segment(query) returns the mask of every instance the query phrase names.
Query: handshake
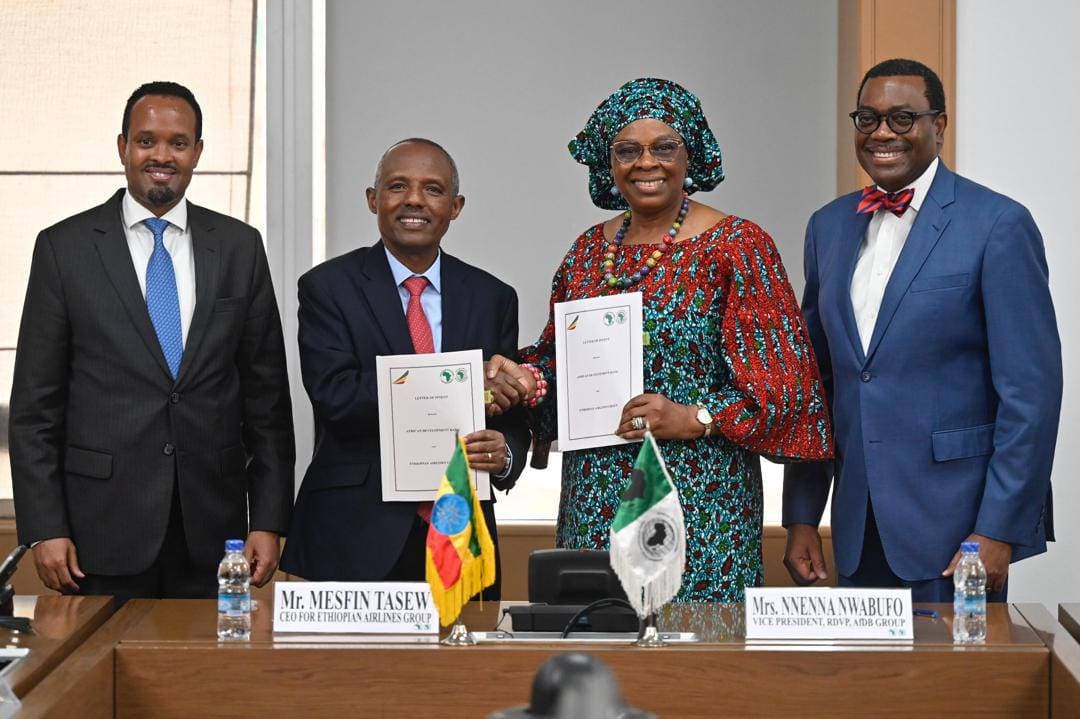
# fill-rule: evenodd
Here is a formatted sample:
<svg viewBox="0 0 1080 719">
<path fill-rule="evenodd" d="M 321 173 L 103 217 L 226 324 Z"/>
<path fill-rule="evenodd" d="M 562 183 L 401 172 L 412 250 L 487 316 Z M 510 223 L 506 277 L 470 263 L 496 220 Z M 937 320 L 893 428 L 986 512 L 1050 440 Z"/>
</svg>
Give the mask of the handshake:
<svg viewBox="0 0 1080 719">
<path fill-rule="evenodd" d="M 485 410 L 488 417 L 497 416 L 520 404 L 535 406 L 543 400 L 548 391 L 548 384 L 537 367 L 526 364 L 519 364 L 501 355 L 496 354 L 489 360 L 485 362 Z"/>
</svg>

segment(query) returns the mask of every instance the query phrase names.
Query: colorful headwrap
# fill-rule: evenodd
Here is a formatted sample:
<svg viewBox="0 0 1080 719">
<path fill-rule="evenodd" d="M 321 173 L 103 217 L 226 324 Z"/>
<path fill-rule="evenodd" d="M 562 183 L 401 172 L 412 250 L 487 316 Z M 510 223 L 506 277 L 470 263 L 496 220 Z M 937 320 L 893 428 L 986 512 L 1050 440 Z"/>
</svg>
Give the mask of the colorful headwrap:
<svg viewBox="0 0 1080 719">
<path fill-rule="evenodd" d="M 627 209 L 628 205 L 621 195 L 611 194 L 614 183 L 610 168 L 610 145 L 615 136 L 628 124 L 642 118 L 658 119 L 676 130 L 685 142 L 689 157 L 688 175 L 694 183 L 686 192 L 713 190 L 724 178 L 720 149 L 703 113 L 700 101 L 694 94 L 672 81 L 653 78 L 641 78 L 626 83 L 601 103 L 591 115 L 584 128 L 567 146 L 576 161 L 589 167 L 589 190 L 594 204 L 602 208 L 616 210 Z"/>
</svg>

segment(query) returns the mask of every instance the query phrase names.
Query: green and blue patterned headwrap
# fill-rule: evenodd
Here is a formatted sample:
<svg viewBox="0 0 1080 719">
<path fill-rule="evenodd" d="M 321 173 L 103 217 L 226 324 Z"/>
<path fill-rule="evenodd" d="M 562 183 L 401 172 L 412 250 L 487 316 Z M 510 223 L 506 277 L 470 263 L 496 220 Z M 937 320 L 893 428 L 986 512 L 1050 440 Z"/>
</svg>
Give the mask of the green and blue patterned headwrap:
<svg viewBox="0 0 1080 719">
<path fill-rule="evenodd" d="M 568 145 L 569 152 L 576 161 L 589 167 L 589 191 L 594 204 L 604 209 L 621 210 L 629 208 L 622 195 L 612 194 L 614 183 L 610 167 L 610 144 L 619 132 L 630 123 L 643 118 L 657 119 L 672 127 L 684 139 L 689 158 L 688 175 L 694 183 L 686 192 L 713 190 L 724 178 L 720 149 L 703 113 L 700 101 L 694 94 L 672 81 L 654 78 L 641 78 L 626 83 L 601 103 L 591 115 L 584 128 Z"/>
</svg>

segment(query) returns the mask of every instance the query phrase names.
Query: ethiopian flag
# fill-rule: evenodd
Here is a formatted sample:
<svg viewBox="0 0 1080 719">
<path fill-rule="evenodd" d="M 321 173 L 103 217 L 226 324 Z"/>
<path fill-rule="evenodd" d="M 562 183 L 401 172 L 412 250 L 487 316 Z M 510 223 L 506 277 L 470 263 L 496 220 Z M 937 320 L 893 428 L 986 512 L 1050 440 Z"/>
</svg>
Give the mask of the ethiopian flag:
<svg viewBox="0 0 1080 719">
<path fill-rule="evenodd" d="M 630 483 L 623 494 L 611 527 L 610 562 L 626 593 L 629 601 L 641 618 L 658 610 L 675 596 L 681 588 L 685 557 L 685 529 L 683 513 L 677 492 L 652 434 L 648 430 L 631 474 Z"/>
<path fill-rule="evenodd" d="M 462 607 L 475 595 L 494 583 L 496 576 L 495 551 L 472 481 L 463 441 L 459 437 L 433 504 L 427 540 L 426 561 L 426 575 L 443 626 L 449 626 L 458 616 Z"/>
</svg>

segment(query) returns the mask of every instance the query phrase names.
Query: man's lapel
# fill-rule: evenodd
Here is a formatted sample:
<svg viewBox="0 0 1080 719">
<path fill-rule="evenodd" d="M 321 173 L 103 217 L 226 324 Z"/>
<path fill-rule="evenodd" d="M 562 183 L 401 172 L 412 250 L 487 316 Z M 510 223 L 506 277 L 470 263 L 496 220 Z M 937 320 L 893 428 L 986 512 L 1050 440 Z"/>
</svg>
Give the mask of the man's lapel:
<svg viewBox="0 0 1080 719">
<path fill-rule="evenodd" d="M 920 270 L 950 221 L 952 212 L 947 208 L 954 202 L 955 175 L 941 163 L 926 198 L 923 202 L 886 287 L 866 357 L 867 361 L 871 360 L 911 283 Z"/>
<path fill-rule="evenodd" d="M 413 354 L 414 349 L 401 305 L 401 299 L 387 260 L 383 243 L 379 241 L 361 256 L 361 271 L 358 280 L 359 287 L 365 298 L 390 349 L 392 354 Z"/>
<path fill-rule="evenodd" d="M 463 264 L 455 258 L 443 252 L 441 261 L 442 289 L 441 295 L 442 305 L 442 351 L 446 352 L 473 349 L 476 344 L 467 342 L 473 289 L 466 283 Z"/>
<path fill-rule="evenodd" d="M 192 250 L 194 260 L 196 301 L 177 378 L 177 384 L 182 382 L 194 360 L 202 340 L 205 335 L 213 313 L 217 292 L 220 257 L 220 241 L 214 232 L 215 228 L 211 214 L 199 207 L 188 203 L 189 226 L 191 230 Z"/>
<path fill-rule="evenodd" d="M 851 285 L 860 250 L 864 240 L 872 214 L 855 214 L 855 205 L 853 202 L 850 218 L 844 224 L 845 229 L 840 245 L 839 265 L 842 270 L 833 274 L 843 286 L 833 288 L 839 301 L 843 323 L 854 353 L 861 365 L 865 358 L 851 299 Z"/>
<path fill-rule="evenodd" d="M 145 298 L 139 284 L 123 227 L 121 206 L 124 190 L 120 189 L 109 201 L 102 205 L 94 224 L 94 242 L 107 275 L 116 292 L 129 318 L 146 347 L 171 382 L 172 377 L 148 313 Z"/>
</svg>

